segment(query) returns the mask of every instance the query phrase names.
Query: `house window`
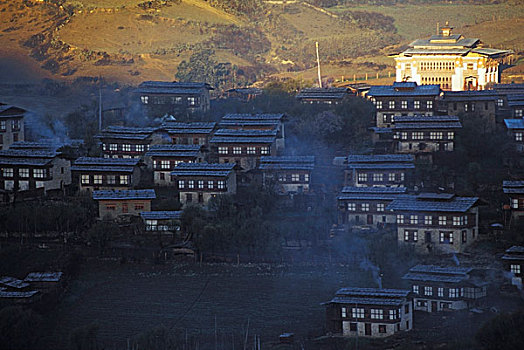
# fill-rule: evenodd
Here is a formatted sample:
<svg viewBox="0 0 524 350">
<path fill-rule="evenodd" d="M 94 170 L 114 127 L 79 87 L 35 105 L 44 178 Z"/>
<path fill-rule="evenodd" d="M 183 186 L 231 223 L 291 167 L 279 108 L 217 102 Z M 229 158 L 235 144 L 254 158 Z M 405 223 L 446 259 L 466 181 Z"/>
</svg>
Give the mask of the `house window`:
<svg viewBox="0 0 524 350">
<path fill-rule="evenodd" d="M 374 173 L 373 176 L 373 181 L 376 182 L 382 182 L 383 180 L 383 174 L 379 173 Z"/>
<path fill-rule="evenodd" d="M 367 174 L 365 173 L 359 173 L 358 176 L 358 182 L 366 182 L 367 180 Z"/>
<path fill-rule="evenodd" d="M 233 147 L 233 154 L 241 154 L 242 152 L 242 148 L 240 147 Z"/>
<path fill-rule="evenodd" d="M 261 150 L 261 154 L 269 154 L 270 152 L 270 151 L 269 147 L 265 146 L 266 147 L 261 147 L 260 152 Z"/>
<path fill-rule="evenodd" d="M 381 309 L 371 309 L 371 319 L 383 319 L 383 310 Z"/>
<path fill-rule="evenodd" d="M 397 215 L 397 224 L 404 224 L 404 216 L 402 215 Z"/>
<path fill-rule="evenodd" d="M 134 207 L 135 209 L 135 211 L 144 210 L 144 204 L 142 203 L 136 203 Z"/>
<path fill-rule="evenodd" d="M 149 100 L 149 96 L 141 96 L 141 102 L 144 104 L 148 104 Z"/>
<path fill-rule="evenodd" d="M 395 181 L 395 173 L 389 173 L 388 177 L 388 181 L 392 182 Z"/>
<path fill-rule="evenodd" d="M 191 106 L 196 106 L 196 98 L 194 97 L 188 97 L 187 100 L 188 105 Z"/>
<path fill-rule="evenodd" d="M 464 230 L 461 232 L 462 238 L 461 236 L 462 240 L 462 243 L 466 243 L 467 241 L 467 232 L 468 231 Z"/>
<path fill-rule="evenodd" d="M 122 144 L 122 151 L 126 152 L 130 152 L 131 150 L 131 145 L 129 144 Z"/>
<path fill-rule="evenodd" d="M 519 200 L 517 199 L 512 199 L 511 201 L 511 205 L 513 209 L 518 209 L 519 207 Z"/>
<path fill-rule="evenodd" d="M 158 221 L 156 220 L 146 220 L 145 225 L 146 223 L 146 231 L 156 231 L 158 226 Z"/>
<path fill-rule="evenodd" d="M 518 141 L 522 141 L 523 139 L 523 133 L 521 132 L 516 132 L 515 135 L 515 140 Z"/>
<path fill-rule="evenodd" d="M 208 189 L 213 189 L 214 187 L 214 182 L 210 180 L 209 182 L 208 180 Z"/>
<path fill-rule="evenodd" d="M 305 173 L 307 174 L 304 174 L 304 182 L 309 182 L 309 174 Z"/>
<path fill-rule="evenodd" d="M 45 169 L 34 169 L 33 172 L 33 176 L 36 178 L 44 178 L 46 174 L 44 173 L 46 173 Z"/>
<path fill-rule="evenodd" d="M 400 135 L 402 140 L 406 140 L 407 138 L 408 133 L 406 132 L 401 132 L 401 133 Z"/>
<path fill-rule="evenodd" d="M 410 224 L 414 225 L 418 224 L 418 216 L 416 215 L 411 215 L 410 218 Z"/>
<path fill-rule="evenodd" d="M 221 154 L 228 154 L 228 147 L 218 147 L 218 153 Z"/>
<path fill-rule="evenodd" d="M 247 154 L 255 154 L 256 152 L 256 148 L 251 146 L 249 147 L 247 147 Z"/>
<path fill-rule="evenodd" d="M 362 203 L 361 206 L 361 210 L 365 212 L 368 211 L 369 211 L 369 203 Z"/>
<path fill-rule="evenodd" d="M 116 209 L 116 205 L 114 204 L 106 204 L 106 206 L 105 206 L 107 211 L 115 211 Z"/>
<path fill-rule="evenodd" d="M 293 182 L 298 182 L 300 177 L 299 174 L 293 174 L 292 173 L 291 178 Z"/>
<path fill-rule="evenodd" d="M 341 310 L 341 316 L 342 318 L 346 318 L 347 316 L 347 309 L 344 307 L 342 307 Z"/>
<path fill-rule="evenodd" d="M 424 137 L 424 132 L 413 132 L 412 135 L 412 139 L 417 140 L 422 140 Z"/>
<path fill-rule="evenodd" d="M 20 129 L 20 125 L 21 125 L 19 120 L 12 120 L 12 131 L 19 131 Z"/>
<path fill-rule="evenodd" d="M 109 145 L 109 150 L 112 151 L 117 151 L 117 144 L 112 143 L 112 144 Z"/>
<path fill-rule="evenodd" d="M 376 101 L 375 104 L 376 108 L 378 109 L 382 109 L 382 101 Z"/>
<path fill-rule="evenodd" d="M 447 133 L 448 137 L 449 140 L 453 140 L 454 138 L 454 132 L 449 132 Z"/>
<path fill-rule="evenodd" d="M 449 297 L 452 298 L 458 298 L 459 296 L 459 289 L 457 288 L 450 288 L 449 291 Z"/>
<path fill-rule="evenodd" d="M 381 203 L 377 204 L 377 211 L 379 212 L 383 212 L 385 209 L 385 205 L 386 204 Z"/>
<path fill-rule="evenodd" d="M 186 201 L 187 203 L 191 203 L 192 201 L 192 195 L 191 193 L 187 193 L 186 196 Z"/>
<path fill-rule="evenodd" d="M 81 174 L 81 184 L 85 185 L 90 183 L 90 179 L 89 175 L 87 175 L 83 174 L 82 176 Z"/>
<path fill-rule="evenodd" d="M 515 275 L 520 275 L 521 271 L 521 266 L 517 264 L 511 264 L 510 267 L 510 272 L 514 274 Z"/>
<path fill-rule="evenodd" d="M 6 121 L 0 121 L 0 131 L 6 131 Z"/>
<path fill-rule="evenodd" d="M 433 292 L 432 294 L 433 291 L 431 286 L 425 286 L 424 289 L 424 294 L 427 296 L 432 296 Z"/>
<path fill-rule="evenodd" d="M 350 211 L 356 211 L 356 204 L 354 203 L 347 203 L 347 210 Z"/>
<path fill-rule="evenodd" d="M 103 180 L 103 176 L 101 175 L 94 175 L 93 178 L 93 184 L 102 184 Z"/>
<path fill-rule="evenodd" d="M 497 99 L 497 106 L 499 107 L 503 107 L 504 105 L 504 100 L 502 99 Z"/>
<path fill-rule="evenodd" d="M 389 318 L 390 320 L 394 320 L 397 319 L 398 315 L 398 311 L 396 310 L 389 310 Z"/>
<path fill-rule="evenodd" d="M 443 133 L 441 132 L 430 132 L 430 139 L 434 140 L 437 139 L 442 139 L 443 137 Z"/>
<path fill-rule="evenodd" d="M 444 295 L 444 288 L 440 287 L 438 287 L 437 292 L 437 296 L 439 297 L 443 297 Z"/>
<path fill-rule="evenodd" d="M 446 226 L 447 224 L 447 217 L 445 216 L 439 216 L 438 221 L 439 225 L 442 226 Z"/>
<path fill-rule="evenodd" d="M 145 150 L 145 146 L 143 145 L 136 145 L 135 147 L 137 152 L 144 152 Z"/>
<path fill-rule="evenodd" d="M 22 178 L 28 178 L 29 176 L 29 169 L 27 168 L 20 168 L 19 171 L 19 176 Z"/>
<path fill-rule="evenodd" d="M 179 180 L 178 183 L 178 187 L 181 189 L 185 187 L 185 181 L 181 180 Z"/>
<path fill-rule="evenodd" d="M 454 216 L 453 219 L 453 224 L 454 226 L 458 226 L 461 225 L 462 217 L 458 217 Z"/>
<path fill-rule="evenodd" d="M 419 100 L 415 100 L 414 103 L 414 109 L 420 109 L 420 102 Z"/>
<path fill-rule="evenodd" d="M 364 318 L 364 309 L 362 308 L 352 308 L 352 317 L 355 318 Z"/>
<path fill-rule="evenodd" d="M 116 184 L 116 175 L 107 175 L 106 178 L 107 184 L 111 184 L 112 185 Z"/>
<path fill-rule="evenodd" d="M 440 243 L 447 244 L 453 244 L 453 233 L 451 232 L 440 232 Z"/>
<path fill-rule="evenodd" d="M 162 160 L 160 163 L 161 170 L 162 169 L 170 169 L 170 161 L 166 160 Z"/>
<path fill-rule="evenodd" d="M 120 184 L 125 185 L 129 184 L 129 175 L 120 175 Z"/>
<path fill-rule="evenodd" d="M 379 325 L 378 327 L 379 333 L 386 333 L 386 325 Z"/>
<path fill-rule="evenodd" d="M 403 109 L 407 109 L 407 102 L 406 100 L 402 100 L 401 103 L 401 108 Z"/>
<path fill-rule="evenodd" d="M 218 181 L 217 185 L 218 189 L 225 189 L 225 182 L 223 181 Z"/>
<path fill-rule="evenodd" d="M 198 183 L 198 187 L 199 189 L 203 189 L 204 187 L 204 182 L 203 180 L 199 180 Z"/>
<path fill-rule="evenodd" d="M 427 109 L 432 109 L 433 107 L 433 101 L 427 101 L 426 105 Z"/>
<path fill-rule="evenodd" d="M 395 107 L 395 101 L 389 101 L 389 109 L 394 109 Z"/>
<path fill-rule="evenodd" d="M 188 188 L 193 189 L 194 187 L 194 180 L 189 180 L 188 183 Z"/>
<path fill-rule="evenodd" d="M 521 118 L 519 117 L 523 117 L 523 110 L 521 109 L 516 109 L 515 112 L 515 116 Z"/>
<path fill-rule="evenodd" d="M 419 292 L 419 287 L 418 285 L 414 285 L 412 286 L 413 292 L 413 293 L 418 294 Z"/>
<path fill-rule="evenodd" d="M 426 215 L 424 218 L 424 224 L 427 225 L 432 225 L 432 218 L 433 220 L 432 216 L 430 216 Z"/>
</svg>

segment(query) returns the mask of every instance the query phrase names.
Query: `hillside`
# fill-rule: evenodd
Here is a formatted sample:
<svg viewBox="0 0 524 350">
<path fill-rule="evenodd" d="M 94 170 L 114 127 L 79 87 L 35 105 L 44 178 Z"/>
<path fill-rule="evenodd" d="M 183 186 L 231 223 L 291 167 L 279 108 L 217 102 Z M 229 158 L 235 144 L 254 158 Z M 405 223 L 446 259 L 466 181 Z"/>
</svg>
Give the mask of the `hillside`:
<svg viewBox="0 0 524 350">
<path fill-rule="evenodd" d="M 325 79 L 358 78 L 379 76 L 386 79 L 393 70 L 393 61 L 386 56 L 418 37 L 428 36 L 435 31 L 436 23 L 448 20 L 457 27 L 455 31 L 480 38 L 488 45 L 522 51 L 524 26 L 524 4 L 507 3 L 478 5 L 429 3 L 417 4 L 413 1 L 396 6 L 348 5 L 321 8 L 302 1 L 290 1 L 182 0 L 53 0 L 43 1 L 1 0 L 0 5 L 0 53 L 3 63 L 0 71 L 4 81 L 29 80 L 47 78 L 71 80 L 85 76 L 102 76 L 108 80 L 132 83 L 150 79 L 174 79 L 180 62 L 199 59 L 211 67 L 210 74 L 223 76 L 216 83 L 227 87 L 232 84 L 241 85 L 273 76 L 292 77 L 314 80 L 315 42 L 319 42 Z M 522 67 L 515 67 L 510 70 L 518 78 Z"/>
</svg>

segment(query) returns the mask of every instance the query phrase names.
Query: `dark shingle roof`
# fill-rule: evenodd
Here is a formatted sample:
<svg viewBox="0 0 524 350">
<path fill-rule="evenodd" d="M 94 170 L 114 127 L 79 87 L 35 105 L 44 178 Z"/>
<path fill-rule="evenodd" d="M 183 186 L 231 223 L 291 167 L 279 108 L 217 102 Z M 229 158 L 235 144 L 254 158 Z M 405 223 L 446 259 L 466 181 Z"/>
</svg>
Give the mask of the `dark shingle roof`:
<svg viewBox="0 0 524 350">
<path fill-rule="evenodd" d="M 524 194 L 524 181 L 503 181 L 503 192 L 507 194 Z"/>
<path fill-rule="evenodd" d="M 136 200 L 149 199 L 155 199 L 156 197 L 155 191 L 152 189 L 146 189 L 142 190 L 107 190 L 93 191 L 93 200 L 131 200 L 138 199 Z"/>
<path fill-rule="evenodd" d="M 394 200 L 386 209 L 402 212 L 406 211 L 409 212 L 460 212 L 462 213 L 467 211 L 475 205 L 478 200 L 478 197 L 454 197 L 450 199 L 439 198 L 436 200 L 429 200 L 426 193 L 423 197 L 418 196 L 414 197 L 399 198 Z"/>
<path fill-rule="evenodd" d="M 349 89 L 344 87 L 338 88 L 333 87 L 331 88 L 306 88 L 301 90 L 296 96 L 297 99 L 342 99 L 348 95 Z"/>
<path fill-rule="evenodd" d="M 123 139 L 144 140 L 151 136 L 152 133 L 159 129 L 158 128 L 146 127 L 135 127 L 113 126 L 108 126 L 99 134 L 94 137 L 99 138 L 108 138 Z"/>
<path fill-rule="evenodd" d="M 259 169 L 264 170 L 311 170 L 314 168 L 315 160 L 315 156 L 263 156 L 260 159 Z"/>
<path fill-rule="evenodd" d="M 135 168 L 138 164 L 140 160 L 136 158 L 107 158 L 85 157 L 81 157 L 76 160 L 71 168 L 72 171 L 88 171 L 111 172 L 133 172 Z"/>
<path fill-rule="evenodd" d="M 414 281 L 426 281 L 450 283 L 456 283 L 464 281 L 469 279 L 469 273 L 473 270 L 472 268 L 458 267 L 443 267 L 432 265 L 417 265 L 408 270 L 410 271 L 401 278 Z"/>
<path fill-rule="evenodd" d="M 339 200 L 382 200 L 386 201 L 388 200 L 392 200 L 401 196 L 406 196 L 407 189 L 404 187 L 356 187 L 348 186 L 343 188 L 341 192 L 337 198 Z"/>
<path fill-rule="evenodd" d="M 371 87 L 367 95 L 373 97 L 415 96 L 438 96 L 440 93 L 440 85 L 420 85 L 410 86 L 403 84 L 405 85 L 385 85 L 381 86 L 377 85 Z"/>
<path fill-rule="evenodd" d="M 0 151 L 0 164 L 9 166 L 13 165 L 30 166 L 44 166 L 50 163 L 54 158 L 60 154 L 52 150 L 45 149 L 41 150 L 21 149 L 9 149 L 4 151 Z"/>
<path fill-rule="evenodd" d="M 285 116 L 285 114 L 281 113 L 270 113 L 250 114 L 246 114 L 238 113 L 240 114 L 231 113 L 230 114 L 226 114 L 222 119 L 223 120 L 246 120 L 244 121 L 251 120 L 263 120 L 270 121 L 268 120 L 281 121 Z"/>
<path fill-rule="evenodd" d="M 198 157 L 199 154 L 202 147 L 201 145 L 187 145 L 169 144 L 164 145 L 152 145 L 149 150 L 145 154 L 145 156 L 152 157 Z"/>
<path fill-rule="evenodd" d="M 232 129 L 218 129 L 210 141 L 210 143 L 272 143 L 275 141 L 277 134 L 277 130 L 254 130 Z"/>
<path fill-rule="evenodd" d="M 335 297 L 330 301 L 324 304 L 348 304 L 371 305 L 397 306 L 403 304 L 411 292 L 407 290 L 389 289 L 363 288 L 342 288 L 336 292 Z"/>
<path fill-rule="evenodd" d="M 457 116 L 427 116 L 416 115 L 412 116 L 395 116 L 393 129 L 403 129 L 401 130 L 410 129 L 458 129 L 463 128 Z"/>
<path fill-rule="evenodd" d="M 227 176 L 233 172 L 233 168 L 235 167 L 235 163 L 179 163 L 173 170 L 170 175 L 179 176 L 216 176 L 223 177 Z"/>
<path fill-rule="evenodd" d="M 414 163 L 414 159 L 413 155 L 401 154 L 388 154 L 384 155 L 350 155 L 347 157 L 349 169 L 412 169 L 415 167 Z"/>
<path fill-rule="evenodd" d="M 144 220 L 177 220 L 181 218 L 182 216 L 183 211 L 152 211 L 148 212 L 141 212 L 140 215 Z"/>
<path fill-rule="evenodd" d="M 176 82 L 154 81 L 145 81 L 139 85 L 137 90 L 139 93 L 152 94 L 199 94 L 205 90 L 214 90 L 210 85 L 206 83 L 192 82 Z"/>
</svg>

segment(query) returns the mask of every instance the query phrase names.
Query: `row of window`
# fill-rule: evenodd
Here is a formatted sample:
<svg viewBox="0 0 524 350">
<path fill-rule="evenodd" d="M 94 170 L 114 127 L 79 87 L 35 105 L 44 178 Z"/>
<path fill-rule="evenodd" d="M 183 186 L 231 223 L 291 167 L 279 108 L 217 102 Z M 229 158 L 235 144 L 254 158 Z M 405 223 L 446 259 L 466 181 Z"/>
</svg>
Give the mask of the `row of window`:
<svg viewBox="0 0 524 350">
<path fill-rule="evenodd" d="M 225 181 L 221 180 L 215 181 L 216 180 L 211 180 L 207 181 L 201 180 L 196 181 L 192 180 L 187 181 L 187 188 L 186 185 L 186 181 L 184 180 L 179 180 L 178 183 L 178 188 L 181 189 L 196 189 L 194 188 L 203 189 L 214 189 L 216 188 L 221 190 L 225 189 Z M 197 187 L 194 186 L 196 185 Z"/>
<path fill-rule="evenodd" d="M 435 225 L 438 223 L 439 226 L 445 226 L 449 225 L 458 226 L 464 226 L 468 225 L 468 216 L 454 216 L 451 218 L 446 216 L 442 216 L 434 217 L 430 215 L 421 216 L 417 215 L 409 215 L 397 214 L 397 224 L 409 224 L 416 225 L 420 224 L 429 225 Z"/>
<path fill-rule="evenodd" d="M 179 96 L 141 96 L 141 102 L 144 104 L 149 104 L 150 102 L 153 104 L 176 104 L 180 105 L 184 103 L 184 98 Z M 188 106 L 196 106 L 198 102 L 198 97 L 187 97 L 185 100 Z"/>
<path fill-rule="evenodd" d="M 177 144 L 188 145 L 192 144 L 195 145 L 204 145 L 206 142 L 206 138 L 202 137 L 190 137 L 172 136 L 172 140 L 173 144 Z"/>
<path fill-rule="evenodd" d="M 309 178 L 310 178 L 308 173 L 302 174 L 298 174 L 294 173 L 289 176 L 289 174 L 281 173 L 278 176 L 278 181 L 281 182 L 290 182 L 288 181 L 295 182 L 309 182 Z"/>
<path fill-rule="evenodd" d="M 23 168 L 19 168 L 18 171 L 18 176 L 21 178 L 29 178 L 32 171 L 32 173 L 34 178 L 43 178 L 47 177 L 48 172 L 47 169 L 35 169 Z M 5 178 L 10 178 L 14 177 L 14 169 L 12 168 L 2 168 L 2 176 Z"/>
<path fill-rule="evenodd" d="M 134 203 L 133 206 L 135 211 L 143 211 L 145 208 L 145 204 L 143 203 Z M 115 204 L 109 203 L 105 205 L 107 211 L 116 211 L 116 209 L 117 205 Z M 129 205 L 126 203 L 122 203 L 121 209 L 122 207 L 122 213 L 128 213 L 129 211 Z"/>
<path fill-rule="evenodd" d="M 17 119 L 15 120 L 11 120 L 11 131 L 20 131 L 21 127 L 21 121 Z M 0 132 L 5 132 L 7 129 L 7 122 L 6 120 L 2 120 L 1 122 L 0 120 Z"/>
<path fill-rule="evenodd" d="M 161 160 L 159 161 L 154 159 L 153 164 L 154 169 L 157 169 L 170 170 L 177 166 L 179 163 L 183 163 L 183 161 L 177 160 L 172 160 L 174 161 L 168 160 Z M 192 161 L 188 161 L 188 163 L 193 163 Z"/>
<path fill-rule="evenodd" d="M 455 69 L 455 62 L 446 62 L 441 61 L 431 62 L 421 61 L 423 62 L 419 62 L 420 68 L 422 71 L 435 70 L 451 70 Z M 406 64 L 406 69 L 410 69 L 411 68 L 409 63 Z"/>
<path fill-rule="evenodd" d="M 436 296 L 439 297 L 444 297 L 445 295 L 450 298 L 458 298 L 462 296 L 464 296 L 464 292 L 462 288 L 447 288 L 446 289 L 448 289 L 448 293 L 445 293 L 445 288 L 444 288 L 442 287 L 438 287 Z M 435 288 L 430 286 L 424 286 L 423 289 L 423 295 L 428 296 L 433 296 Z M 414 285 L 412 286 L 413 290 L 413 293 L 418 294 L 420 294 L 421 290 L 422 289 L 418 285 Z"/>
<path fill-rule="evenodd" d="M 369 174 L 372 176 L 368 176 L 368 173 L 358 173 L 357 178 L 359 183 L 368 182 L 368 178 L 374 182 L 383 182 L 387 175 L 387 177 L 388 181 L 393 182 L 404 181 L 405 179 L 405 174 L 403 173 L 377 173 Z"/>
<path fill-rule="evenodd" d="M 158 220 L 145 220 L 145 230 L 148 231 L 173 231 L 177 229 L 177 226 L 173 224 L 166 224 L 158 223 Z"/>
<path fill-rule="evenodd" d="M 270 154 L 270 148 L 269 146 L 265 146 L 257 147 L 253 146 L 243 147 L 237 146 L 231 147 L 222 146 L 218 147 L 218 154 L 224 155 L 226 154 L 230 154 L 230 152 L 235 155 L 239 155 L 246 154 L 251 155 L 260 154 L 265 155 Z"/>
<path fill-rule="evenodd" d="M 130 181 L 130 175 L 106 175 L 98 174 L 94 175 L 82 174 L 81 177 L 81 185 L 91 185 L 89 184 L 97 185 L 107 184 L 108 185 L 114 185 L 118 184 L 123 185 L 128 185 Z"/>
<path fill-rule="evenodd" d="M 446 132 L 448 133 L 433 131 L 429 132 L 425 132 L 419 131 L 417 132 L 413 131 L 411 132 L 400 132 L 395 134 L 395 138 L 403 140 L 411 139 L 416 140 L 422 140 L 426 139 L 435 140 L 443 140 L 445 134 L 448 140 L 454 140 L 455 132 Z"/>
<path fill-rule="evenodd" d="M 387 319 L 394 320 L 398 319 L 401 312 L 401 309 L 395 309 L 385 310 L 381 309 L 371 308 L 369 311 L 369 318 L 374 319 Z M 365 309 L 356 307 L 350 309 L 342 306 L 341 311 L 341 318 L 347 318 L 349 314 L 349 311 L 351 311 L 351 317 L 355 319 L 361 318 L 365 318 Z M 405 304 L 405 314 L 409 313 L 409 304 Z M 385 313 L 386 310 L 387 316 Z"/>
<path fill-rule="evenodd" d="M 108 150 L 112 152 L 120 151 L 125 152 L 144 152 L 149 149 L 149 145 L 137 144 L 119 144 L 113 143 L 107 144 L 103 143 L 102 146 L 103 151 L 107 151 Z"/>
<path fill-rule="evenodd" d="M 370 209 L 371 205 L 368 203 L 361 203 L 359 209 L 360 207 L 360 211 L 366 212 L 371 210 Z M 357 204 L 355 203 L 347 203 L 347 211 L 357 211 Z M 376 205 L 376 210 L 377 212 L 381 212 L 385 211 L 385 206 L 387 206 L 383 203 L 379 203 L 377 204 Z"/>
<path fill-rule="evenodd" d="M 403 109 L 408 109 L 408 100 L 401 100 L 400 103 L 399 107 L 397 101 L 393 100 L 387 101 L 374 100 L 373 102 L 375 105 L 377 109 L 382 109 L 387 107 L 382 107 L 387 105 L 388 110 L 389 109 L 394 109 L 398 108 Z M 433 107 L 433 101 L 431 100 L 426 101 L 414 100 L 413 103 L 413 108 L 415 109 L 419 109 L 423 108 L 424 104 L 426 109 L 432 109 Z"/>
<path fill-rule="evenodd" d="M 439 244 L 454 244 L 454 237 L 453 232 L 439 232 Z M 404 230 L 404 242 L 418 242 L 419 240 L 418 230 Z M 462 243 L 467 243 L 467 231 L 463 230 L 462 233 Z M 426 236 L 426 243 L 431 243 L 431 234 L 429 231 Z"/>
</svg>

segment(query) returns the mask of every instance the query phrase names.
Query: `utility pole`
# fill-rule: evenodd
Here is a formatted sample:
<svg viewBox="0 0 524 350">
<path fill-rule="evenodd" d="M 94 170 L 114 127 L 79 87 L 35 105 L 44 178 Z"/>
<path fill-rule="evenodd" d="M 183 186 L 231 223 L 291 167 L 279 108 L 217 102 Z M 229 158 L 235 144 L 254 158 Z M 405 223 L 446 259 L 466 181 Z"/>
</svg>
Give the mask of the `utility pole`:
<svg viewBox="0 0 524 350">
<path fill-rule="evenodd" d="M 99 77 L 99 109 L 98 122 L 99 132 L 103 131 L 102 130 L 102 100 L 101 81 L 101 77 Z"/>
<path fill-rule="evenodd" d="M 318 77 L 318 83 L 320 88 L 322 88 L 321 73 L 320 66 L 319 49 L 319 45 L 317 40 L 316 45 L 316 53 L 317 59 Z"/>
</svg>

